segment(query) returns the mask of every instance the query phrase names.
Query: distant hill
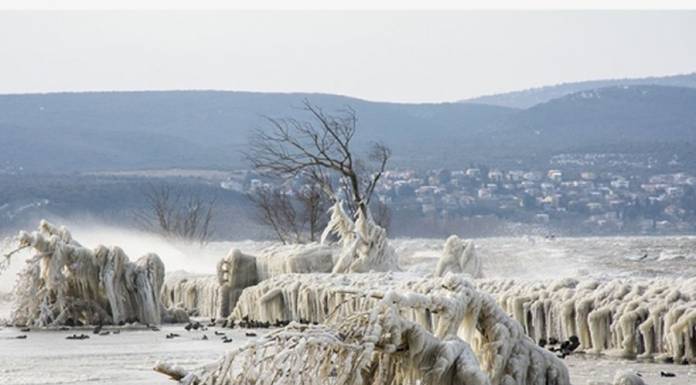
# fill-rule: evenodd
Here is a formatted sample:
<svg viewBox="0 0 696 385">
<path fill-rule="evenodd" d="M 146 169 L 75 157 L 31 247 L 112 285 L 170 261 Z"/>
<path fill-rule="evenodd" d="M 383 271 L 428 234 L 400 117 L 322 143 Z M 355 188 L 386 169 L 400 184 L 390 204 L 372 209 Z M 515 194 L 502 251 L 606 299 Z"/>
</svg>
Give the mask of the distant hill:
<svg viewBox="0 0 696 385">
<path fill-rule="evenodd" d="M 546 146 L 562 148 L 602 145 L 624 146 L 631 144 L 666 142 L 696 143 L 696 88 L 652 86 L 616 86 L 584 91 L 564 96 L 519 112 L 511 117 L 508 135 L 519 143 L 529 142 L 530 145 L 541 142 Z"/>
<path fill-rule="evenodd" d="M 160 92 L 119 92 L 0 95 L 0 166 L 20 166 L 27 170 L 61 172 L 176 167 L 233 168 L 242 166 L 240 152 L 244 147 L 253 128 L 266 126 L 263 116 L 305 118 L 298 109 L 305 98 L 328 111 L 349 107 L 356 109 L 360 128 L 356 140 L 359 145 L 374 140 L 383 141 L 396 149 L 394 161 L 412 165 L 423 160 L 435 164 L 447 157 L 440 150 L 452 144 L 451 138 L 468 138 L 490 130 L 514 110 L 502 107 L 456 103 L 434 104 L 400 104 L 371 102 L 336 95 L 198 91 L 164 91 Z"/>
<path fill-rule="evenodd" d="M 305 98 L 327 110 L 336 110 L 349 105 L 356 110 L 359 119 L 358 148 L 373 140 L 383 141 L 393 149 L 393 166 L 424 168 L 462 168 L 474 162 L 507 167 L 546 167 L 550 156 L 564 152 L 580 151 L 660 153 L 670 156 L 676 151 L 696 158 L 693 145 L 696 141 L 696 89 L 687 87 L 622 85 L 572 93 L 523 109 L 468 103 L 418 104 L 380 103 L 334 95 L 199 91 L 123 92 L 0 95 L 0 171 L 20 167 L 29 172 L 70 173 L 74 172 L 166 168 L 205 168 L 228 169 L 246 167 L 240 156 L 252 129 L 265 126 L 263 116 L 304 118 L 297 108 Z"/>
<path fill-rule="evenodd" d="M 542 103 L 571 94 L 583 91 L 613 86 L 624 85 L 655 85 L 681 87 L 696 88 L 696 73 L 659 77 L 598 80 L 568 83 L 498 94 L 482 96 L 461 101 L 468 103 L 479 103 L 506 107 L 526 109 L 538 104 Z"/>
</svg>

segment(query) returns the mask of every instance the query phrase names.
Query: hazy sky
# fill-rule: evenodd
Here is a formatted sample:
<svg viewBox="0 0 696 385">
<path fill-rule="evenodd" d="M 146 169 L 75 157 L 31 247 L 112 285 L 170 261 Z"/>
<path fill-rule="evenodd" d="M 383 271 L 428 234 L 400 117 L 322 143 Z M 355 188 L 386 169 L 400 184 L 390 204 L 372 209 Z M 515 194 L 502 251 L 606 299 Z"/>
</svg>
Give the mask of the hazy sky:
<svg viewBox="0 0 696 385">
<path fill-rule="evenodd" d="M 16 12 L 4 11 L 0 13 L 0 93 L 97 90 L 212 89 L 291 92 L 298 91 L 337 93 L 373 100 L 400 101 L 450 101 L 485 94 L 577 80 L 674 74 L 696 71 L 696 11 L 660 12 L 656 11 L 534 12 L 530 11 L 374 12 L 352 12 L 130 11 Z"/>
</svg>

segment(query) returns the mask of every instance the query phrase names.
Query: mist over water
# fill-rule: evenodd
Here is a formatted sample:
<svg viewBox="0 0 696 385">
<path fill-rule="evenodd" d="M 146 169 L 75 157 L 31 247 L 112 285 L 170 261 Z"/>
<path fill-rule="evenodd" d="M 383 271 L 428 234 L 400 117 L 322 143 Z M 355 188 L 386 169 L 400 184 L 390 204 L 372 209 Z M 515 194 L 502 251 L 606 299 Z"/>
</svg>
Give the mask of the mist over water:
<svg viewBox="0 0 696 385">
<path fill-rule="evenodd" d="M 567 277 L 676 276 L 696 276 L 696 268 L 692 262 L 696 257 L 696 237 L 687 236 L 631 237 L 584 237 L 548 239 L 537 236 L 475 238 L 477 253 L 482 258 L 484 275 L 491 278 L 554 279 Z M 102 224 L 92 221 L 67 221 L 63 224 L 72 232 L 72 237 L 86 247 L 93 248 L 99 245 L 117 246 L 123 249 L 132 261 L 148 253 L 156 253 L 164 263 L 168 274 L 183 272 L 198 275 L 215 273 L 216 263 L 233 248 L 238 248 L 247 254 L 256 255 L 264 248 L 275 242 L 253 240 L 212 242 L 206 245 L 170 240 L 156 234 L 149 233 L 133 228 L 123 228 Z M 398 238 L 390 241 L 400 258 L 400 264 L 404 270 L 427 274 L 432 272 L 441 253 L 445 238 Z M 31 255 L 28 249 L 13 256 L 9 269 L 0 275 L 0 293 L 9 293 L 14 285 L 16 274 L 24 265 L 23 261 Z M 3 254 L 15 247 L 6 237 L 0 245 Z"/>
<path fill-rule="evenodd" d="M 592 278 L 639 277 L 643 278 L 666 277 L 696 277 L 696 236 L 616 237 L 585 237 L 548 239 L 540 236 L 506 237 L 474 238 L 477 253 L 482 261 L 483 273 L 486 278 L 511 278 L 523 280 L 552 280 L 564 278 Z M 148 253 L 155 253 L 163 260 L 167 274 L 209 275 L 215 273 L 217 262 L 233 248 L 237 248 L 248 254 L 257 255 L 266 247 L 277 242 L 251 240 L 214 242 L 204 245 L 173 240 L 133 228 L 125 228 L 101 224 L 93 220 L 67 220 L 53 224 L 66 226 L 76 241 L 89 248 L 94 248 L 100 245 L 121 247 L 132 261 Z M 404 271 L 424 276 L 432 273 L 441 254 L 445 239 L 439 238 L 397 238 L 389 241 L 399 256 L 399 264 Z M 31 248 L 13 255 L 9 268 L 0 273 L 0 319 L 7 318 L 12 308 L 11 293 L 16 282 L 17 273 L 25 266 L 24 261 L 31 256 Z M 11 235 L 0 241 L 0 254 L 4 254 L 16 247 Z"/>
<path fill-rule="evenodd" d="M 271 242 L 257 241 L 235 241 L 213 242 L 206 245 L 202 245 L 167 239 L 159 235 L 135 229 L 122 228 L 91 222 L 69 222 L 53 224 L 58 225 L 65 225 L 74 239 L 85 247 L 92 248 L 102 245 L 109 247 L 117 246 L 124 250 L 132 262 L 147 253 L 155 253 L 161 258 L 165 265 L 167 273 L 182 271 L 194 274 L 214 274 L 217 262 L 233 248 L 238 248 L 246 252 L 256 253 Z M 23 267 L 23 261 L 32 256 L 29 248 L 13 256 L 9 269 L 0 275 L 0 293 L 11 291 L 14 284 L 16 275 Z M 0 253 L 4 254 L 17 246 L 11 240 L 14 235 L 9 235 L 0 244 Z M 33 227 L 24 231 L 34 231 Z"/>
</svg>

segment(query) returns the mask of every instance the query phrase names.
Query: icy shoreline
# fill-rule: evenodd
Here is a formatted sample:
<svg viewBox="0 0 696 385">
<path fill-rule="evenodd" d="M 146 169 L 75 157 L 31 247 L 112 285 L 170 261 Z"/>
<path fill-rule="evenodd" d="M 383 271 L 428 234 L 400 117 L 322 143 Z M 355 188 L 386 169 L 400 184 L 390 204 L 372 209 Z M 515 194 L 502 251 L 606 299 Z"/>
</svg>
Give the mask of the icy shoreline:
<svg viewBox="0 0 696 385">
<path fill-rule="evenodd" d="M 234 347 L 238 347 L 252 339 L 237 329 L 219 329 L 236 336 L 232 343 L 224 344 L 214 337 L 204 341 L 201 334 L 190 334 L 178 325 L 163 327 L 161 333 L 148 330 L 125 330 L 118 335 L 101 336 L 88 333 L 92 329 L 82 329 L 78 332 L 92 335 L 90 339 L 82 341 L 66 341 L 64 337 L 76 331 L 30 331 L 25 339 L 14 339 L 22 331 L 5 327 L 0 331 L 0 384 L 69 383 L 112 383 L 116 384 L 153 383 L 172 383 L 151 371 L 155 361 L 165 360 L 190 368 L 214 361 L 223 352 Z M 542 336 L 526 320 L 528 311 L 539 297 L 534 285 L 543 280 L 557 280 L 564 277 L 575 277 L 585 282 L 592 279 L 609 280 L 628 276 L 665 279 L 694 275 L 696 267 L 692 260 L 696 244 L 696 238 L 684 237 L 584 238 L 561 238 L 553 240 L 527 237 L 523 238 L 486 238 L 475 240 L 477 251 L 481 256 L 483 275 L 499 280 L 514 277 L 517 281 L 514 296 L 528 299 L 503 306 L 508 313 L 513 315 L 534 338 Z M 628 367 L 643 373 L 647 384 L 685 384 L 693 382 L 696 371 L 689 366 L 624 361 L 609 357 L 575 353 L 565 359 L 572 383 L 578 385 L 611 381 L 617 369 Z M 421 277 L 434 273 L 444 240 L 404 239 L 391 241 L 399 259 L 398 263 L 407 275 Z M 199 259 L 193 272 L 216 271 L 207 256 L 204 261 Z M 7 317 L 11 304 L 0 298 L 0 319 Z M 560 310 L 547 313 L 542 317 L 560 319 L 562 298 L 554 298 Z M 582 330 L 572 330 L 568 335 L 580 335 L 586 349 L 593 336 L 582 336 Z M 643 323 L 647 312 L 636 308 L 631 317 Z M 675 378 L 659 378 L 660 371 L 676 373 Z M 667 292 L 672 288 L 666 279 L 660 292 Z M 212 250 L 223 250 L 226 246 L 222 243 L 211 245 Z M 42 362 L 46 362 L 50 376 L 43 376 Z M 500 297 L 503 292 L 488 286 L 487 290 Z M 183 337 L 167 339 L 165 333 L 177 333 Z M 261 245 L 250 243 L 249 248 L 263 249 Z M 79 357 L 77 366 L 70 362 L 71 357 Z M 91 371 L 83 371 L 81 367 L 99 367 Z M 128 353 L 140 358 L 129 362 Z M 620 337 L 606 337 L 615 343 Z M 682 286 L 680 297 L 687 293 Z M 168 265 L 166 253 L 162 260 Z M 82 346 L 77 353 L 74 345 Z M 201 252 L 209 256 L 210 250 Z"/>
</svg>

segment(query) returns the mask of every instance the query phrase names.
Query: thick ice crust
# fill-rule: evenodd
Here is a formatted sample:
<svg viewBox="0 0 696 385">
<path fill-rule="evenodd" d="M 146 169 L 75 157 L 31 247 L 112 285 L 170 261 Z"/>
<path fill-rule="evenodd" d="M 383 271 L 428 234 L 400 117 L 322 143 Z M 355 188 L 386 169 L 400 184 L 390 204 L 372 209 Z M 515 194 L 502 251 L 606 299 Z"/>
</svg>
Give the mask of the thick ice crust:
<svg viewBox="0 0 696 385">
<path fill-rule="evenodd" d="M 210 318 L 223 318 L 229 316 L 244 288 L 255 285 L 256 283 L 280 274 L 291 273 L 330 272 L 333 266 L 333 255 L 336 249 L 316 243 L 310 244 L 286 245 L 271 246 L 261 251 L 258 257 L 245 254 L 234 248 L 218 262 L 216 275 L 192 277 L 178 275 L 166 279 L 162 292 L 162 301 L 165 306 L 183 308 L 191 315 Z"/>
<path fill-rule="evenodd" d="M 257 283 L 257 262 L 254 256 L 246 255 L 237 249 L 233 249 L 217 263 L 216 275 L 192 277 L 182 276 L 167 277 L 161 292 L 162 301 L 165 306 L 184 309 L 189 315 L 211 318 L 223 318 L 228 316 L 235 305 L 243 289 Z"/>
<path fill-rule="evenodd" d="M 290 274 L 277 276 L 244 290 L 231 316 L 233 320 L 250 320 L 262 322 L 291 321 L 313 322 L 329 324 L 335 319 L 349 319 L 354 315 L 372 311 L 385 303 L 394 306 L 399 316 L 423 329 L 441 342 L 453 337 L 459 338 L 471 345 L 475 354 L 491 384 L 555 384 L 560 385 L 569 384 L 567 369 L 555 355 L 537 346 L 535 342 L 526 336 L 521 325 L 506 314 L 490 295 L 478 291 L 469 280 L 460 275 L 422 279 L 398 273 L 369 273 L 365 274 Z"/>
<path fill-rule="evenodd" d="M 282 274 L 291 273 L 328 273 L 332 271 L 334 264 L 334 255 L 338 253 L 338 249 L 317 243 L 304 244 L 274 245 L 266 248 L 261 251 L 256 259 L 256 265 L 257 277 L 259 282 L 264 280 Z"/>
<path fill-rule="evenodd" d="M 568 279 L 552 282 L 534 282 L 510 280 L 483 280 L 477 282 L 479 289 L 495 295 L 500 306 L 522 324 L 527 334 L 537 341 L 552 338 L 564 340 L 574 335 L 579 338 L 581 350 L 593 353 L 605 353 L 630 358 L 651 358 L 668 361 L 696 363 L 696 279 L 614 279 L 601 281 Z"/>
<path fill-rule="evenodd" d="M 400 315 L 396 304 L 382 301 L 370 311 L 355 313 L 349 317 L 333 318 L 325 325 L 304 325 L 293 323 L 258 340 L 225 355 L 217 362 L 202 370 L 190 372 L 166 363 L 158 363 L 155 369 L 184 384 L 266 384 L 270 385 L 301 384 L 429 384 L 448 385 L 455 384 L 478 385 L 491 385 L 490 379 L 480 368 L 474 353 L 466 342 L 453 336 L 440 340 L 416 323 L 406 320 Z"/>
</svg>

